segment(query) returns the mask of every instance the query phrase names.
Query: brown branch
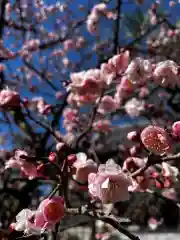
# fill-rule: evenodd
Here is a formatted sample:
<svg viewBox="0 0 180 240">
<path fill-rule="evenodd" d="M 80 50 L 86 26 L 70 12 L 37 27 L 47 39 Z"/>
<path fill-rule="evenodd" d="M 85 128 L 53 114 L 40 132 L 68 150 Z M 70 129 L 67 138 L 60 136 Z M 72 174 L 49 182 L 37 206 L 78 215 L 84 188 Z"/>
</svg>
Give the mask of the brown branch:
<svg viewBox="0 0 180 240">
<path fill-rule="evenodd" d="M 58 141 L 62 141 L 61 137 L 60 139 L 59 137 L 53 130 L 50 126 L 43 123 L 43 122 L 36 119 L 32 116 L 28 108 L 24 106 L 24 107 L 26 110 L 26 116 L 31 120 L 41 127 L 46 130 Z"/>
<path fill-rule="evenodd" d="M 131 174 L 131 177 L 136 177 L 145 171 L 149 167 L 156 164 L 161 164 L 163 162 L 174 161 L 172 160 L 180 161 L 180 153 L 177 153 L 179 154 L 164 156 L 166 157 L 162 157 L 154 155 L 150 155 L 148 158 L 147 162 L 145 166 L 139 169 Z"/>
<path fill-rule="evenodd" d="M 72 148 L 76 148 L 78 145 L 78 144 L 81 140 L 82 139 L 91 131 L 93 123 L 95 119 L 97 111 L 98 108 L 104 93 L 104 89 L 102 89 L 98 102 L 93 108 L 91 114 L 91 115 L 87 128 L 85 128 L 83 132 L 80 134 L 72 145 Z"/>
<path fill-rule="evenodd" d="M 1 9 L 0 24 L 0 39 L 2 39 L 3 32 L 5 24 L 5 8 L 7 1 L 8 0 L 2 0 L 1 5 Z"/>
<path fill-rule="evenodd" d="M 115 31 L 114 42 L 114 48 L 113 53 L 116 54 L 117 54 L 117 53 L 119 50 L 119 33 L 120 23 L 121 15 L 120 17 L 121 13 L 121 8 L 122 2 L 121 0 L 117 0 L 116 13 L 117 11 L 117 18 L 115 22 L 115 26 L 114 33 Z"/>
<path fill-rule="evenodd" d="M 129 239 L 134 240 L 139 240 L 141 239 L 137 236 L 133 234 L 125 228 L 121 226 L 119 222 L 115 219 L 110 217 L 104 216 L 100 216 L 102 217 L 98 217 L 98 220 L 100 220 L 110 225 L 116 229 L 121 233 L 128 237 Z"/>
<path fill-rule="evenodd" d="M 137 236 L 133 234 L 129 231 L 123 227 L 121 225 L 116 219 L 110 216 L 101 216 L 98 214 L 94 215 L 86 210 L 86 206 L 82 206 L 81 208 L 74 208 L 66 209 L 66 213 L 72 215 L 83 215 L 88 216 L 93 219 L 95 220 L 99 220 L 110 225 L 121 233 L 128 237 L 129 239 L 134 240 L 139 240 L 141 239 Z"/>
<path fill-rule="evenodd" d="M 44 81 L 55 91 L 57 91 L 58 90 L 56 86 L 50 81 L 49 80 L 43 72 L 37 71 L 39 70 L 35 68 L 32 64 L 28 62 L 24 59 L 23 60 L 23 61 L 26 66 L 40 77 L 41 77 L 42 80 L 46 80 Z"/>
<path fill-rule="evenodd" d="M 131 47 L 135 45 L 137 43 L 144 39 L 146 37 L 152 32 L 158 28 L 161 24 L 166 22 L 166 19 L 162 18 L 164 19 L 159 20 L 156 25 L 155 25 L 152 27 L 147 29 L 144 33 L 145 34 L 142 34 L 135 39 L 133 40 L 125 46 L 121 48 L 123 48 L 123 51 L 131 49 Z"/>
<path fill-rule="evenodd" d="M 58 125 L 60 117 L 62 116 L 62 113 L 67 104 L 67 99 L 69 95 L 69 93 L 66 93 L 65 97 L 64 98 L 63 102 L 59 108 L 54 114 L 54 118 L 51 123 L 51 129 L 54 130 L 57 125 Z M 48 129 L 47 130 L 42 139 L 41 140 L 42 144 L 45 146 L 49 136 L 51 133 Z"/>
</svg>

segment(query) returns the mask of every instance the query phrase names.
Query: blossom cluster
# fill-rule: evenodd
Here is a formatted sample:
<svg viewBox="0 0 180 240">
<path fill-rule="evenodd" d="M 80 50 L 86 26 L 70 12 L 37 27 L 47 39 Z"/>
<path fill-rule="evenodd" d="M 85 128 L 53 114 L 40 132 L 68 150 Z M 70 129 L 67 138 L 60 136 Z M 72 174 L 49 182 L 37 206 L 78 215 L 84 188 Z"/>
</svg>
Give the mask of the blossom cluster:
<svg viewBox="0 0 180 240">
<path fill-rule="evenodd" d="M 57 153 L 50 153 L 48 160 L 51 164 L 58 164 L 58 157 L 63 156 L 64 157 L 68 168 L 68 172 L 72 177 L 75 182 L 81 185 L 88 186 L 89 197 L 95 201 L 99 201 L 103 204 L 115 203 L 121 201 L 125 201 L 129 200 L 130 192 L 145 191 L 151 190 L 154 186 L 159 189 L 173 189 L 173 186 L 177 179 L 179 172 L 177 168 L 161 160 L 164 154 L 168 155 L 171 150 L 171 144 L 170 137 L 164 128 L 153 126 L 148 126 L 138 135 L 135 131 L 128 134 L 128 140 L 135 140 L 140 139 L 145 148 L 153 154 L 154 158 L 144 157 L 129 157 L 124 160 L 122 167 L 116 163 L 113 159 L 109 159 L 105 164 L 97 164 L 94 160 L 90 158 L 84 152 L 79 152 L 75 154 L 71 154 L 66 157 L 61 154 L 68 147 L 62 142 L 57 143 Z M 16 217 L 16 222 L 11 225 L 12 228 L 17 231 L 23 231 L 28 234 L 30 233 L 39 234 L 47 230 L 54 228 L 55 224 L 63 218 L 65 214 L 64 201 L 62 197 L 52 196 L 42 201 L 37 210 L 33 211 L 29 209 L 23 209 Z M 31 178 L 42 176 L 38 170 L 39 166 L 34 163 L 26 151 L 20 150 L 16 150 L 13 157 L 10 158 L 5 164 L 5 169 L 10 168 L 17 168 L 27 176 Z M 172 125 L 172 134 L 179 135 L 179 122 L 177 122 Z M 76 112 L 74 116 L 67 110 L 64 115 L 69 119 L 76 118 Z M 157 159 L 162 161 L 160 163 Z"/>
<path fill-rule="evenodd" d="M 37 210 L 33 211 L 29 209 L 23 209 L 16 217 L 16 222 L 11 224 L 11 228 L 12 228 L 17 231 L 23 231 L 27 234 L 39 234 L 43 233 L 46 229 L 52 229 L 54 228 L 56 223 L 60 221 L 64 216 L 65 213 L 64 202 L 63 198 L 59 196 L 54 196 L 54 197 L 43 200 L 40 204 Z"/>
<path fill-rule="evenodd" d="M 114 19 L 112 20 L 116 19 L 116 14 L 108 10 L 107 5 L 105 3 L 101 3 L 96 5 L 92 8 L 91 12 L 88 17 L 87 22 L 87 28 L 89 32 L 90 33 L 92 34 L 96 32 L 98 27 L 98 23 L 99 23 L 101 15 L 102 16 L 104 16 L 109 19 Z"/>
</svg>

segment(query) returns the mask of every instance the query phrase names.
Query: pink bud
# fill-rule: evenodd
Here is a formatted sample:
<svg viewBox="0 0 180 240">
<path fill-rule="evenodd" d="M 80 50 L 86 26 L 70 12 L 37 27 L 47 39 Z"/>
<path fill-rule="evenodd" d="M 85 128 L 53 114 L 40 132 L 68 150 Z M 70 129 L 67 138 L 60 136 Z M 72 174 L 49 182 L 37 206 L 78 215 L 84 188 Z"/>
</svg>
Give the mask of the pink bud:
<svg viewBox="0 0 180 240">
<path fill-rule="evenodd" d="M 16 92 L 8 89 L 6 90 L 2 90 L 0 93 L 0 106 L 5 108 L 6 107 L 20 107 L 20 98 L 19 93 Z"/>
<path fill-rule="evenodd" d="M 60 142 L 56 144 L 56 151 L 59 152 L 64 149 L 65 145 L 65 143 L 61 142 Z"/>
<path fill-rule="evenodd" d="M 9 227 L 11 233 L 12 232 L 15 230 L 15 223 L 11 223 Z"/>
<path fill-rule="evenodd" d="M 28 104 L 29 102 L 27 98 L 25 98 L 24 100 L 23 98 L 23 103 L 25 107 L 28 107 Z"/>
<path fill-rule="evenodd" d="M 174 7 L 176 4 L 176 2 L 174 1 L 170 1 L 169 4 L 170 7 Z"/>
<path fill-rule="evenodd" d="M 139 133 L 138 135 L 137 131 L 132 131 L 127 134 L 127 139 L 131 141 L 138 141 L 139 139 Z"/>
<path fill-rule="evenodd" d="M 74 154 L 70 154 L 67 158 L 67 160 L 68 166 L 72 166 L 77 159 L 76 155 Z"/>
<path fill-rule="evenodd" d="M 51 162 L 55 162 L 56 161 L 56 157 L 57 157 L 56 153 L 52 152 L 49 154 L 48 160 Z"/>
<path fill-rule="evenodd" d="M 176 121 L 178 122 L 174 122 L 172 126 L 172 131 L 173 135 L 180 137 L 180 121 Z"/>
<path fill-rule="evenodd" d="M 45 219 L 48 223 L 53 223 L 53 224 L 61 220 L 64 216 L 65 212 L 64 205 L 64 201 L 62 197 L 58 196 L 55 196 L 50 199 L 49 198 L 42 201 L 39 207 L 39 210 L 42 212 Z"/>
<path fill-rule="evenodd" d="M 138 152 L 139 154 L 141 150 L 140 146 L 132 146 L 129 151 L 130 151 L 131 156 L 134 156 L 138 154 Z"/>
</svg>

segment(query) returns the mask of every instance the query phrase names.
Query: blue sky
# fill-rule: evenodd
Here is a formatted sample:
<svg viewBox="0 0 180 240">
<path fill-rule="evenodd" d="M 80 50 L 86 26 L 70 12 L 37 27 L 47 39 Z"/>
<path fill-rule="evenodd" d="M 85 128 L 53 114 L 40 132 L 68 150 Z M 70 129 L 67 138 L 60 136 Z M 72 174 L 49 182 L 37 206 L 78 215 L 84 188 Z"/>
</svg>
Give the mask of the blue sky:
<svg viewBox="0 0 180 240">
<path fill-rule="evenodd" d="M 78 3 L 87 5 L 89 1 L 91 6 L 95 4 L 93 3 L 98 3 L 101 1 L 95 0 L 90 1 L 88 0 L 74 0 L 74 4 L 73 2 L 70 7 L 74 12 L 78 19 L 80 16 L 80 12 L 78 11 L 77 13 L 77 7 Z M 127 4 L 127 0 L 124 0 L 124 4 L 122 4 L 122 11 L 123 13 L 133 15 L 134 12 L 137 7 L 137 5 L 133 4 Z M 172 8 L 171 11 L 172 17 L 170 17 L 170 21 L 175 22 L 179 19 L 180 8 L 180 4 L 177 4 L 176 7 Z M 20 58 L 16 58 L 15 60 L 10 61 L 10 66 L 13 73 L 22 63 Z M 143 1 L 145 2 L 143 6 L 140 6 L 140 9 L 145 13 L 149 7 L 154 1 L 147 0 Z M 84 66 L 79 70 L 81 70 L 84 68 L 88 68 L 96 65 L 96 59 L 95 53 L 94 56 L 89 63 Z M 30 98 L 34 95 L 31 93 L 24 87 L 22 87 L 21 92 L 22 95 Z M 133 121 L 126 117 L 124 117 L 114 122 L 114 124 L 120 124 L 130 120 L 131 121 Z M 161 0 L 163 8 L 165 8 L 168 12 L 169 8 L 168 5 L 169 1 L 167 0 Z M 90 36 L 84 28 L 83 29 L 83 35 L 89 39 L 87 40 L 93 40 L 94 37 Z M 6 46 L 10 46 L 15 40 L 14 38 L 9 38 L 9 39 L 5 41 Z M 63 1 L 50 0 L 45 0 L 44 2 L 49 5 L 58 2 L 62 2 L 63 4 Z M 69 54 L 70 58 L 76 61 L 78 61 L 78 54 L 75 55 L 73 52 Z M 50 88 L 46 85 L 42 85 L 41 90 L 43 89 L 44 92 L 50 92 Z M 52 22 L 48 22 L 47 21 L 46 26 L 49 30 L 52 28 L 52 24 L 54 21 L 52 15 Z M 41 68 L 40 64 L 39 66 L 37 55 L 33 62 L 37 68 Z M 60 86 L 58 77 L 57 75 L 53 81 L 55 85 Z M 104 32 L 111 33 L 112 30 L 109 28 L 106 29 L 107 26 L 103 26 L 103 27 L 102 31 L 107 30 Z M 7 131 L 7 127 L 3 126 L 1 126 L 0 131 L 2 132 Z M 49 50 L 45 50 L 44 52 L 43 50 L 43 55 L 48 56 L 49 52 Z M 51 97 L 50 99 L 46 93 L 46 96 L 45 96 L 47 100 L 53 103 L 53 101 Z M 32 82 L 33 85 L 37 85 L 37 80 L 35 77 Z M 121 31 L 120 34 L 120 38 L 123 38 L 123 31 Z M 86 51 L 90 50 L 91 45 L 86 48 Z M 112 0 L 110 5 L 112 5 L 115 1 L 116 0 Z M 18 47 L 18 45 L 16 50 L 14 47 L 13 51 L 17 51 Z M 21 75 L 21 71 L 17 74 Z M 33 0 L 26 0 L 31 2 Z M 107 36 L 102 36 L 105 37 Z"/>
</svg>

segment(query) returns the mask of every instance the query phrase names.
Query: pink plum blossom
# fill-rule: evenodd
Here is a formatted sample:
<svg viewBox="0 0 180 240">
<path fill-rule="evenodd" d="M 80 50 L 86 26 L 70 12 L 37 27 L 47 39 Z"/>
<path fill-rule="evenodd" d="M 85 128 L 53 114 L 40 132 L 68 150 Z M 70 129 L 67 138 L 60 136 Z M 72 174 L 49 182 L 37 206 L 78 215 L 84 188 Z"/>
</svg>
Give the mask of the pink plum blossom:
<svg viewBox="0 0 180 240">
<path fill-rule="evenodd" d="M 66 108 L 63 112 L 64 121 L 63 124 L 67 132 L 72 132 L 75 127 L 76 129 L 78 121 L 79 120 L 78 115 L 78 111 L 76 109 L 70 108 Z"/>
<path fill-rule="evenodd" d="M 31 40 L 30 40 L 26 42 L 25 43 L 23 47 L 23 51 L 34 51 L 38 50 L 40 44 L 40 40 L 38 39 L 33 39 Z"/>
<path fill-rule="evenodd" d="M 5 89 L 0 91 L 0 107 L 7 108 L 21 107 L 20 106 L 20 96 L 18 92 L 8 89 Z"/>
<path fill-rule="evenodd" d="M 147 78 L 148 80 L 152 73 L 152 66 L 150 61 L 149 60 L 145 60 L 141 58 L 138 57 L 131 61 L 126 71 L 125 70 L 125 74 L 127 77 L 133 84 L 142 83 L 146 82 Z"/>
<path fill-rule="evenodd" d="M 163 223 L 163 219 L 159 219 L 161 220 L 159 221 L 156 219 L 152 217 L 150 219 L 149 217 L 148 224 L 148 225 L 151 230 L 155 230 Z"/>
<path fill-rule="evenodd" d="M 65 40 L 63 44 L 64 44 L 64 50 L 67 51 L 71 50 L 71 49 L 75 48 L 75 41 L 72 39 L 68 39 L 66 40 Z"/>
<path fill-rule="evenodd" d="M 65 108 L 64 112 L 63 110 L 63 114 L 64 118 L 68 121 L 70 121 L 74 122 L 75 121 L 76 122 L 78 118 L 78 111 L 76 109 L 70 108 Z"/>
<path fill-rule="evenodd" d="M 123 76 L 121 79 L 120 85 L 119 83 L 116 87 L 116 92 L 114 97 L 116 101 L 120 106 L 122 101 L 124 99 L 125 99 L 135 90 L 136 86 L 135 84 L 131 84 L 133 83 L 126 77 L 128 76 Z"/>
<path fill-rule="evenodd" d="M 177 201 L 178 200 L 177 197 L 177 193 L 175 189 L 173 188 L 169 188 L 171 189 L 167 189 L 163 190 L 162 195 L 167 198 L 172 200 Z"/>
<path fill-rule="evenodd" d="M 128 186 L 132 185 L 132 179 L 122 172 L 121 167 L 116 164 L 115 163 L 112 159 L 111 159 L 106 162 L 106 164 L 99 165 L 98 171 L 97 173 L 93 173 L 89 174 L 88 179 L 88 184 L 89 192 L 91 196 L 100 200 L 105 204 L 110 203 L 114 203 L 120 201 L 125 201 L 129 199 Z"/>
<path fill-rule="evenodd" d="M 147 127 L 143 129 L 143 130 L 141 133 L 141 140 L 144 145 L 148 150 L 157 155 L 161 155 L 167 153 L 169 153 L 171 149 L 171 143 L 169 137 L 167 133 L 163 128 L 156 126 L 151 126 L 151 125 Z"/>
<path fill-rule="evenodd" d="M 175 167 L 170 165 L 169 163 L 163 162 L 162 165 L 162 176 L 163 176 L 165 181 L 167 182 L 165 183 L 169 182 L 170 186 L 173 182 L 174 183 L 179 179 L 177 179 L 179 172 L 178 168 Z"/>
<path fill-rule="evenodd" d="M 35 211 L 31 211 L 30 209 L 25 209 L 21 210 L 17 215 L 16 218 L 16 222 L 13 227 L 17 231 L 24 231 L 26 233 L 30 233 L 34 232 L 38 233 L 42 232 L 40 230 L 35 228 L 36 227 L 32 228 L 31 226 L 31 222 L 28 220 L 34 215 Z"/>
<path fill-rule="evenodd" d="M 151 171 L 152 170 L 148 169 L 147 170 L 143 172 L 134 178 L 133 183 L 130 187 L 129 185 L 129 191 L 141 191 L 145 190 L 150 187 L 151 187 L 152 183 L 151 176 Z M 132 173 L 141 168 L 145 167 L 147 160 L 148 159 L 133 157 L 128 157 L 124 162 L 122 170 Z"/>
<path fill-rule="evenodd" d="M 145 112 L 145 102 L 141 100 L 135 99 L 137 98 L 133 98 L 129 100 L 125 103 L 125 105 L 124 106 L 125 110 L 129 116 L 133 118 L 134 117 L 138 117 L 144 110 Z"/>
<path fill-rule="evenodd" d="M 147 97 L 149 94 L 149 89 L 146 87 L 142 87 L 141 89 L 140 87 L 139 97 L 142 98 Z"/>
<path fill-rule="evenodd" d="M 135 141 L 139 140 L 139 133 L 136 131 L 132 131 L 127 134 L 127 139 L 131 141 Z"/>
<path fill-rule="evenodd" d="M 76 40 L 75 44 L 77 49 L 79 49 L 83 47 L 85 43 L 85 40 L 83 36 L 79 36 Z"/>
<path fill-rule="evenodd" d="M 79 107 L 86 104 L 90 104 L 95 103 L 97 99 L 97 95 L 91 94 L 80 95 L 75 93 L 72 93 L 72 91 L 68 97 L 67 102 L 71 105 L 77 107 Z"/>
<path fill-rule="evenodd" d="M 102 3 L 95 5 L 92 10 L 90 14 L 88 15 L 87 24 L 87 28 L 89 32 L 89 33 L 93 34 L 97 31 L 98 23 L 100 19 L 101 15 L 106 15 L 107 11 L 107 5 L 105 3 Z"/>
<path fill-rule="evenodd" d="M 176 121 L 178 122 L 174 122 L 172 126 L 172 131 L 173 135 L 180 137 L 180 121 Z"/>
<path fill-rule="evenodd" d="M 174 86 L 179 85 L 180 81 L 178 74 L 178 68 L 177 64 L 173 61 L 169 60 L 165 60 L 167 61 L 160 62 L 157 64 L 153 73 L 153 79 L 155 83 L 160 85 L 164 87 L 168 87 L 166 86 L 172 87 L 176 87 Z"/>
<path fill-rule="evenodd" d="M 94 94 L 92 95 L 99 94 L 104 84 L 104 82 L 101 76 L 101 73 L 99 69 L 91 69 L 89 70 L 76 73 L 73 73 L 70 75 L 72 83 L 69 86 L 71 90 L 81 95 L 90 94 Z"/>
<path fill-rule="evenodd" d="M 115 111 L 117 107 L 117 105 L 114 99 L 110 96 L 104 96 L 101 100 L 100 104 L 98 108 L 98 112 L 102 114 L 105 114 L 106 113 Z"/>
<path fill-rule="evenodd" d="M 117 73 L 115 74 L 120 74 L 124 72 L 127 69 L 129 61 L 129 55 L 130 55 L 129 51 L 124 51 L 126 52 L 116 55 L 109 59 L 108 63 L 113 69 L 114 67 L 114 71 Z"/>
<path fill-rule="evenodd" d="M 27 101 L 26 106 L 35 111 L 38 111 L 40 114 L 45 115 L 49 114 L 51 111 L 52 107 L 51 105 L 46 103 L 43 97 L 33 97 L 31 101 Z"/>
<path fill-rule="evenodd" d="M 101 70 L 102 74 L 105 78 L 107 85 L 111 84 L 113 80 L 116 76 L 121 74 L 127 69 L 129 60 L 129 51 L 125 51 L 125 52 L 118 55 L 116 55 L 109 59 L 108 63 L 103 63 L 101 66 Z"/>
<path fill-rule="evenodd" d="M 91 173 L 96 173 L 97 171 L 97 165 L 92 159 L 88 159 L 86 154 L 84 153 L 79 153 L 77 154 L 76 155 L 77 159 L 74 163 L 73 166 L 76 170 L 75 177 L 76 181 L 80 182 L 81 183 L 86 183 L 88 180 L 88 175 Z"/>
<path fill-rule="evenodd" d="M 98 120 L 94 122 L 93 125 L 93 129 L 94 131 L 107 133 L 112 131 L 111 124 L 109 120 Z"/>
<path fill-rule="evenodd" d="M 65 213 L 64 205 L 64 201 L 62 197 L 58 196 L 54 196 L 54 197 L 43 200 L 40 204 L 37 210 L 38 211 L 42 212 L 44 218 L 46 222 L 50 223 L 54 225 L 55 224 L 63 218 Z"/>
<path fill-rule="evenodd" d="M 46 104 L 45 100 L 42 98 L 40 98 L 37 102 L 37 108 L 40 114 L 45 115 L 51 112 L 51 105 L 50 104 Z"/>
<path fill-rule="evenodd" d="M 146 161 L 148 160 L 142 158 L 134 157 L 129 157 L 124 161 L 123 166 L 122 170 L 123 168 L 123 170 L 133 172 L 140 168 L 142 168 L 146 165 Z"/>
<path fill-rule="evenodd" d="M 16 150 L 14 156 L 7 161 L 5 163 L 5 169 L 12 168 L 16 168 L 21 170 L 21 171 L 24 175 L 29 177 L 29 179 L 31 179 L 40 176 L 37 170 L 37 169 L 36 165 L 32 162 L 31 161 L 27 161 L 29 157 L 27 152 L 26 152 L 22 150 Z"/>
<path fill-rule="evenodd" d="M 60 221 L 64 216 L 65 212 L 64 205 L 64 201 L 62 197 L 58 196 L 54 196 L 54 197 L 43 200 L 36 211 L 32 211 L 29 209 L 23 209 L 16 217 L 16 222 L 14 225 L 14 229 L 17 231 L 24 231 L 24 233 L 29 234 L 39 234 L 43 233 L 46 229 L 53 229 L 56 223 Z"/>
</svg>

